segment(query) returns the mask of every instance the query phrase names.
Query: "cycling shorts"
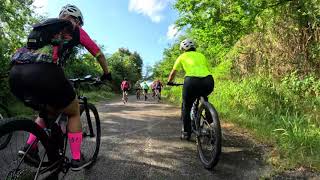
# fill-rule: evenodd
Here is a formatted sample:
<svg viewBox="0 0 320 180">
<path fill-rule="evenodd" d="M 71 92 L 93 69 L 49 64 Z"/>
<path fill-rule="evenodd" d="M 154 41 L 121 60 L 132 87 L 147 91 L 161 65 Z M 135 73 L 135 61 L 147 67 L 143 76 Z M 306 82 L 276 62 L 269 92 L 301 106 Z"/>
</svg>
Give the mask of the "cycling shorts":
<svg viewBox="0 0 320 180">
<path fill-rule="evenodd" d="M 48 105 L 53 108 L 58 109 L 62 109 L 66 107 L 75 99 L 76 95 L 72 85 L 66 78 L 62 68 L 52 63 L 45 63 L 41 64 L 21 64 L 13 65 L 10 72 L 9 79 L 9 84 L 11 92 L 20 100 L 24 102 L 26 98 L 30 98 L 34 101 L 39 104 Z"/>
</svg>

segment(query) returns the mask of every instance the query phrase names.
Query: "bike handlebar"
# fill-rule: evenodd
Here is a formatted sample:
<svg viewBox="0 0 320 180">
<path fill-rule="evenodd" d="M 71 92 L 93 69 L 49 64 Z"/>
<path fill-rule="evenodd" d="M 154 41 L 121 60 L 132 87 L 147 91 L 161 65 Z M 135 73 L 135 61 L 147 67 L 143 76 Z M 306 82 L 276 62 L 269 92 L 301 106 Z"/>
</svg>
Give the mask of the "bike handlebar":
<svg viewBox="0 0 320 180">
<path fill-rule="evenodd" d="M 83 78 L 75 78 L 69 79 L 70 81 L 74 83 L 79 82 L 93 82 L 100 81 L 100 79 L 96 77 L 92 77 L 91 75 L 88 75 Z"/>
<path fill-rule="evenodd" d="M 83 78 L 76 78 L 68 79 L 74 84 L 78 84 L 82 83 L 87 82 L 92 85 L 96 84 L 100 84 L 104 83 L 99 79 L 101 78 L 96 77 L 92 77 L 92 75 L 88 75 Z"/>
<path fill-rule="evenodd" d="M 183 86 L 185 84 L 181 83 L 169 83 L 166 85 L 171 86 Z"/>
</svg>

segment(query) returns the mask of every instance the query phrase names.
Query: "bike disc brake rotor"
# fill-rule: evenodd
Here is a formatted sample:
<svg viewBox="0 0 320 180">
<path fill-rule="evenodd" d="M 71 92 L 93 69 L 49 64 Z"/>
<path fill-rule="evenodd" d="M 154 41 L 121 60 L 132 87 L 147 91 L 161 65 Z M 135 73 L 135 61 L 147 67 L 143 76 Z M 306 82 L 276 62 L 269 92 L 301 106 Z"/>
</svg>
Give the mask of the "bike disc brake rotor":
<svg viewBox="0 0 320 180">
<path fill-rule="evenodd" d="M 200 125 L 200 141 L 202 148 L 204 154 L 203 155 L 207 158 L 212 158 L 212 151 L 214 151 L 214 147 L 215 139 L 214 133 L 213 126 L 210 124 L 205 120 L 201 120 Z"/>
</svg>

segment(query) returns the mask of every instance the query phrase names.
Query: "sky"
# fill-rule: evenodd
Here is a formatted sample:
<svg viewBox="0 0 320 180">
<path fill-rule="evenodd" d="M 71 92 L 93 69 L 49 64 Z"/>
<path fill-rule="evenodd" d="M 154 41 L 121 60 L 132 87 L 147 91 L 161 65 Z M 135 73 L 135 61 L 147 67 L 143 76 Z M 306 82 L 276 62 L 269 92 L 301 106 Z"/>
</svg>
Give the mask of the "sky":
<svg viewBox="0 0 320 180">
<path fill-rule="evenodd" d="M 162 59 L 163 50 L 177 38 L 180 33 L 175 27 L 174 23 L 177 18 L 178 14 L 172 7 L 174 0 L 89 0 L 35 0 L 33 5 L 36 7 L 35 11 L 39 14 L 48 16 L 49 17 L 57 17 L 61 9 L 61 7 L 67 4 L 72 4 L 77 6 L 82 12 L 84 19 L 84 24 L 83 28 L 89 35 L 93 39 L 100 45 L 104 46 L 105 53 L 111 54 L 117 51 L 117 49 L 122 47 L 127 48 L 131 51 L 138 51 L 144 62 L 144 66 L 153 64 Z"/>
</svg>

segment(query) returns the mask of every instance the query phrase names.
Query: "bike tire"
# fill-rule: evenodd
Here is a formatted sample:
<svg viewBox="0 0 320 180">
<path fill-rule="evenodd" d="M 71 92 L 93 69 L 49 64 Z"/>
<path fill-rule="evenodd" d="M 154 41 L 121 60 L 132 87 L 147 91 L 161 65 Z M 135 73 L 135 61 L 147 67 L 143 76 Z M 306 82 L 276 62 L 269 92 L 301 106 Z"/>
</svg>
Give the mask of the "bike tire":
<svg viewBox="0 0 320 180">
<path fill-rule="evenodd" d="M 90 154 L 87 161 L 91 163 L 85 168 L 90 168 L 95 162 L 97 158 L 99 152 L 101 140 L 101 131 L 100 120 L 98 112 L 96 108 L 93 104 L 89 103 L 87 105 L 87 110 L 86 112 L 85 105 L 81 103 L 80 110 L 80 114 L 82 126 L 83 134 L 83 143 L 82 148 L 84 153 L 86 154 Z M 87 152 L 89 147 L 94 147 L 93 152 Z M 92 129 L 90 128 L 89 123 L 90 121 L 92 125 Z M 87 111 L 90 111 L 88 115 Z M 92 117 L 94 118 L 92 122 Z M 92 143 L 96 142 L 95 143 L 95 144 Z M 91 132 L 89 131 L 92 130 Z"/>
<path fill-rule="evenodd" d="M 36 176 L 36 171 L 35 167 L 30 166 L 24 163 L 24 159 L 20 158 L 17 153 L 19 149 L 25 145 L 27 136 L 30 133 L 34 134 L 39 140 L 38 144 L 41 150 L 41 154 L 47 153 L 47 159 L 43 163 L 43 165 L 48 165 L 53 161 L 49 161 L 57 158 L 56 154 L 52 154 L 51 151 L 47 151 L 50 149 L 48 137 L 46 133 L 41 127 L 31 120 L 29 119 L 18 117 L 12 118 L 6 118 L 0 121 L 0 137 L 1 137 L 7 134 L 14 134 L 7 148 L 1 150 L 1 155 L 0 160 L 5 164 L 1 164 L 0 169 L 0 177 L 6 177 L 3 179 L 17 179 L 17 177 L 26 176 L 29 178 Z M 23 163 L 16 163 L 20 161 Z"/>
<path fill-rule="evenodd" d="M 8 144 L 9 143 L 12 136 L 12 133 L 8 134 L 7 135 L 0 138 L 0 150 L 5 148 Z M 4 106 L 0 104 L 0 121 L 5 118 L 7 118 L 11 117 L 11 115 L 8 109 Z"/>
<path fill-rule="evenodd" d="M 206 169 L 213 169 L 217 164 L 219 160 L 221 152 L 221 128 L 219 119 L 218 114 L 216 110 L 213 105 L 206 101 L 202 101 L 199 106 L 199 107 L 196 120 L 196 127 L 199 134 L 196 139 L 197 139 L 197 149 L 200 160 Z M 212 122 L 209 127 L 208 125 L 207 127 L 210 131 L 209 135 L 206 132 L 204 136 L 202 133 L 204 127 L 201 127 L 201 117 L 203 117 L 202 113 L 203 111 L 207 112 L 207 114 L 211 116 L 212 120 Z M 203 143 L 201 138 L 206 136 L 211 136 L 209 140 L 212 145 L 212 149 L 208 149 L 208 154 L 212 157 L 210 158 L 206 157 Z"/>
</svg>

